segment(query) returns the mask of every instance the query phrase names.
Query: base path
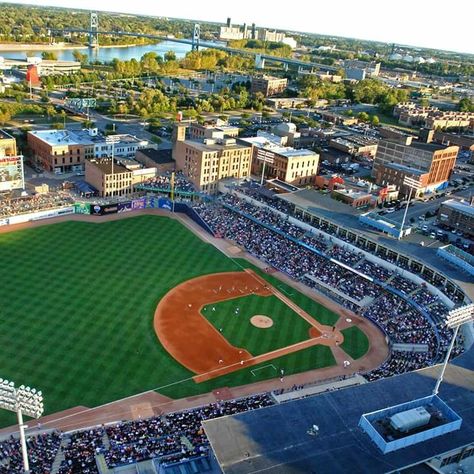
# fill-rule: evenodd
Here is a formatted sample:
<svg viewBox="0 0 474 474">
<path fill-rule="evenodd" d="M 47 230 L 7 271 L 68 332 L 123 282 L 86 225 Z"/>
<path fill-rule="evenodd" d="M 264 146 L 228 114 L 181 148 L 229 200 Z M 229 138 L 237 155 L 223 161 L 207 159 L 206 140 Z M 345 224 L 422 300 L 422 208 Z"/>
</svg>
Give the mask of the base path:
<svg viewBox="0 0 474 474">
<path fill-rule="evenodd" d="M 247 269 L 242 272 L 229 272 L 202 276 L 187 281 L 179 285 L 166 294 L 159 303 L 155 313 L 154 326 L 158 339 L 172 357 L 195 374 L 194 381 L 199 383 L 251 366 L 319 344 L 330 345 L 340 344 L 343 340 L 342 333 L 322 325 L 274 288 L 265 280 L 251 270 Z M 243 348 L 234 347 L 201 313 L 203 306 L 250 295 L 268 296 L 273 295 L 278 296 L 301 317 L 311 324 L 312 328 L 307 340 L 258 356 L 254 356 Z"/>
</svg>

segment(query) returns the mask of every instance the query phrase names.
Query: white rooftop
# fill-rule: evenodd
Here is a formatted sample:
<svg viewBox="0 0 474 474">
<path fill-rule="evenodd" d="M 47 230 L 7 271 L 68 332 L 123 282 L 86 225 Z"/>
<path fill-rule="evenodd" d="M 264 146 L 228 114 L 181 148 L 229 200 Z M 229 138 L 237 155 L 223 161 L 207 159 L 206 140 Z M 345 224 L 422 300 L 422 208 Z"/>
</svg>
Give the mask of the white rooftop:
<svg viewBox="0 0 474 474">
<path fill-rule="evenodd" d="M 80 131 L 60 130 L 37 130 L 28 132 L 52 146 L 63 145 L 89 145 L 106 142 L 106 137 L 101 134 L 92 134 L 86 129 Z M 144 141 L 128 134 L 115 135 L 119 138 L 116 144 L 116 146 L 122 143 L 138 143 Z"/>
<path fill-rule="evenodd" d="M 317 154 L 311 150 L 305 149 L 295 149 L 291 147 L 287 147 L 281 146 L 281 137 L 266 133 L 264 135 L 263 133 L 256 137 L 241 138 L 241 140 L 257 147 L 265 149 L 286 157 L 291 158 L 305 156 L 313 156 Z"/>
</svg>

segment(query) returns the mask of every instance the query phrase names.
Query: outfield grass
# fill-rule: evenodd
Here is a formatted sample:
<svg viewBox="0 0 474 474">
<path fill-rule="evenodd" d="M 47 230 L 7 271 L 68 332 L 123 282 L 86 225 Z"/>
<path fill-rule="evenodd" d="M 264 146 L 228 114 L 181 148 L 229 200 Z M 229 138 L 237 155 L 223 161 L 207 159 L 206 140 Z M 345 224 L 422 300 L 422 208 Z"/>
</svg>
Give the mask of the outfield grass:
<svg viewBox="0 0 474 474">
<path fill-rule="evenodd" d="M 182 282 L 204 274 L 240 270 L 244 267 L 255 268 L 247 260 L 227 258 L 211 245 L 203 242 L 179 222 L 165 217 L 141 216 L 101 224 L 72 222 L 50 225 L 0 235 L 0 260 L 2 267 L 0 274 L 0 377 L 38 388 L 44 392 L 46 414 L 80 405 L 92 407 L 148 390 L 168 386 L 160 392 L 173 397 L 190 396 L 225 386 L 241 385 L 274 376 L 264 370 L 256 379 L 247 368 L 202 384 L 192 382 L 193 374 L 170 357 L 158 341 L 153 328 L 153 316 L 158 302 L 168 291 Z M 318 346 L 282 357 L 277 363 L 285 365 L 287 375 L 333 364 L 334 360 L 329 348 Z M 257 270 L 268 282 L 292 294 L 292 300 L 324 324 L 334 324 L 338 316 L 275 278 Z M 1 411 L 0 426 L 14 423 L 14 418 Z M 286 345 L 286 334 L 281 331 L 282 345 Z"/>
<path fill-rule="evenodd" d="M 255 295 L 247 296 L 205 306 L 202 311 L 203 316 L 218 330 L 222 329 L 223 336 L 235 347 L 246 349 L 254 356 L 262 354 L 306 340 L 310 338 L 309 331 L 312 326 L 274 295 L 263 297 Z M 264 315 L 270 317 L 273 321 L 273 327 L 262 329 L 251 325 L 250 318 L 255 315 Z M 235 313 L 236 308 L 240 308 L 238 314 Z"/>
<path fill-rule="evenodd" d="M 344 337 L 344 341 L 340 346 L 347 354 L 355 360 L 360 358 L 366 354 L 369 348 L 369 342 L 368 338 L 364 332 L 356 326 L 352 326 L 341 331 Z"/>
</svg>

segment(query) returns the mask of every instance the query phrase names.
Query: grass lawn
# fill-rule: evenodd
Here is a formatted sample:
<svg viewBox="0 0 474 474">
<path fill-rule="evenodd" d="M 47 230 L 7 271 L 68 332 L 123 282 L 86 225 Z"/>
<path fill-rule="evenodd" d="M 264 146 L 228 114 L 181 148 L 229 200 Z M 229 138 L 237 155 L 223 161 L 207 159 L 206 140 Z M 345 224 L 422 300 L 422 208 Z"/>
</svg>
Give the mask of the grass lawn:
<svg viewBox="0 0 474 474">
<path fill-rule="evenodd" d="M 208 305 L 203 308 L 202 313 L 217 329 L 222 329 L 222 335 L 234 346 L 248 350 L 254 356 L 266 353 L 310 338 L 309 333 L 311 326 L 301 317 L 275 296 L 262 297 L 255 294 L 218 303 L 214 305 Z M 255 315 L 263 315 L 271 317 L 273 323 L 273 327 L 262 329 L 251 325 L 250 318 Z M 238 306 L 239 314 L 234 312 Z M 215 311 L 211 311 L 214 306 Z"/>
<path fill-rule="evenodd" d="M 362 330 L 355 326 L 350 327 L 342 330 L 341 331 L 344 337 L 344 342 L 339 346 L 353 359 L 358 359 L 365 355 L 369 348 L 369 341 L 367 336 Z"/>
<path fill-rule="evenodd" d="M 168 386 L 160 392 L 173 397 L 191 396 L 224 386 L 240 385 L 275 376 L 271 370 L 263 370 L 254 377 L 248 369 L 201 384 L 191 381 L 193 374 L 170 357 L 158 341 L 153 328 L 153 315 L 159 300 L 171 289 L 182 282 L 204 274 L 240 270 L 244 267 L 256 268 L 244 259 L 229 259 L 212 246 L 202 241 L 177 221 L 165 217 L 141 216 L 100 224 L 77 222 L 65 222 L 0 235 L 0 260 L 2 267 L 0 274 L 0 377 L 43 390 L 46 414 L 80 405 L 92 407 L 148 390 Z M 282 358 L 277 363 L 284 365 L 287 374 L 326 366 L 334 363 L 331 351 L 324 347 L 317 346 Z M 337 315 L 271 276 L 257 270 L 260 274 L 324 324 L 332 324 L 338 319 Z M 291 338 L 298 339 L 308 328 L 302 324 L 296 329 L 291 316 Z M 1 410 L 0 426 L 14 423 L 14 417 Z M 277 317 L 279 325 L 289 325 Z"/>
<path fill-rule="evenodd" d="M 245 368 L 231 374 L 220 377 L 214 380 L 199 384 L 202 393 L 208 392 L 216 388 L 228 386 L 235 386 L 262 381 L 268 379 L 280 377 L 280 369 L 284 369 L 284 375 L 296 374 L 310 370 L 332 366 L 337 364 L 330 348 L 326 346 L 317 345 L 312 347 L 290 354 L 247 368 Z M 192 389 L 193 381 L 186 381 L 178 386 L 161 389 L 160 393 L 172 397 L 184 397 Z"/>
</svg>

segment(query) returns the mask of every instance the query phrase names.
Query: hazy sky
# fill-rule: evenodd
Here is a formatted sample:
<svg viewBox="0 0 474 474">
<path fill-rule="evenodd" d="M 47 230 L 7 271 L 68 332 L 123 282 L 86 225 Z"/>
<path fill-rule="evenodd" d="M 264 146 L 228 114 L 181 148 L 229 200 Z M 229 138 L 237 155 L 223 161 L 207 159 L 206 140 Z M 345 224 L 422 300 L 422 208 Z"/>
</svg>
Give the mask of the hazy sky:
<svg viewBox="0 0 474 474">
<path fill-rule="evenodd" d="M 139 0 L 135 1 L 111 0 L 12 0 L 16 3 L 57 6 L 95 10 L 113 11 L 223 22 L 230 16 L 233 23 L 254 23 L 264 26 L 315 33 L 377 40 L 419 46 L 474 53 L 474 0 L 452 0 L 448 3 L 437 0 L 290 0 L 236 0 L 231 2 L 219 0 Z"/>
</svg>

